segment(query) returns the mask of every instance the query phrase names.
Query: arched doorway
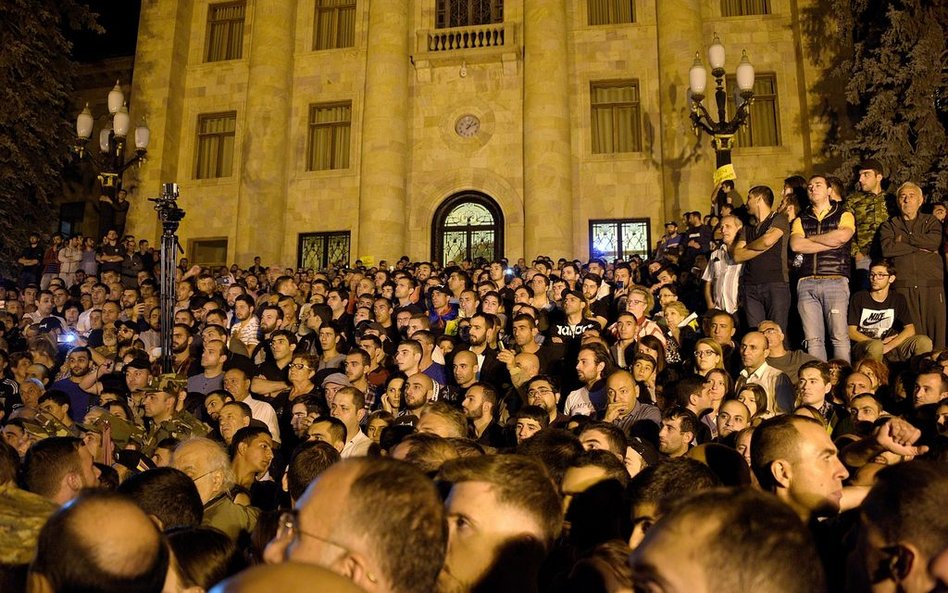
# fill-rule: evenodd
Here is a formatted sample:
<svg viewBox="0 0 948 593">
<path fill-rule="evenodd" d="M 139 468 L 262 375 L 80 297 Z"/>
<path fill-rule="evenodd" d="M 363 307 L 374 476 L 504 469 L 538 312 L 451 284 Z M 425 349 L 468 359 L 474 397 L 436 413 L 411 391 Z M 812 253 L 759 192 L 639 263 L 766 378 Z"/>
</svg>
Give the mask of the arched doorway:
<svg viewBox="0 0 948 593">
<path fill-rule="evenodd" d="M 489 261 L 499 258 L 504 254 L 504 221 L 503 214 L 498 204 L 487 195 L 479 192 L 468 191 L 455 194 L 444 201 L 435 212 L 433 222 L 432 245 L 432 259 L 443 264 L 452 261 L 459 263 L 465 259 L 473 260 L 481 257 Z"/>
</svg>

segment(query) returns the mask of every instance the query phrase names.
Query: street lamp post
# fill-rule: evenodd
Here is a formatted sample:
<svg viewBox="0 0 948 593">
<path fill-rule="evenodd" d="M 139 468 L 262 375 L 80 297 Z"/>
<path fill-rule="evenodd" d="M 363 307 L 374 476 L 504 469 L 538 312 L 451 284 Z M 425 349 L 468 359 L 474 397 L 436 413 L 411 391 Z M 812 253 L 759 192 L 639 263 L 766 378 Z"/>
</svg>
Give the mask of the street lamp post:
<svg viewBox="0 0 948 593">
<path fill-rule="evenodd" d="M 78 116 L 76 122 L 77 139 L 74 149 L 80 158 L 89 158 L 97 168 L 98 176 L 103 192 L 114 200 L 122 185 L 123 172 L 131 166 L 144 160 L 150 138 L 150 131 L 144 122 L 134 129 L 135 154 L 125 162 L 125 152 L 130 125 L 130 118 L 124 96 L 118 80 L 115 85 L 108 95 L 108 109 L 112 119 L 99 131 L 99 143 L 100 153 L 96 155 L 86 150 L 86 146 L 92 135 L 94 124 L 94 119 L 88 103 Z"/>
<path fill-rule="evenodd" d="M 707 86 L 707 72 L 697 52 L 694 63 L 689 72 L 689 80 L 691 96 L 691 119 L 696 135 L 703 131 L 711 137 L 716 156 L 716 164 L 719 169 L 731 163 L 731 153 L 734 137 L 741 126 L 746 122 L 749 115 L 749 108 L 753 100 L 754 70 L 745 50 L 736 70 L 737 91 L 735 97 L 737 108 L 732 119 L 728 121 L 726 110 L 727 94 L 725 88 L 725 49 L 716 33 L 708 50 L 708 58 L 716 84 L 714 95 L 717 111 L 717 120 L 714 119 L 704 103 Z"/>
</svg>

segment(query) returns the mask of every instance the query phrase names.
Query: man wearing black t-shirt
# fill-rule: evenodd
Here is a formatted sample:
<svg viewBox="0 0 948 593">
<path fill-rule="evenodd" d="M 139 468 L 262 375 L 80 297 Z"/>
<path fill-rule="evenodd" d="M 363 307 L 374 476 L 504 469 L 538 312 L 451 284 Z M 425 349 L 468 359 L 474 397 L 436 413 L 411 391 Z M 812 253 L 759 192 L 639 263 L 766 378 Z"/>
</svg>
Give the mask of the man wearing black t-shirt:
<svg viewBox="0 0 948 593">
<path fill-rule="evenodd" d="M 874 360 L 903 361 L 932 350 L 932 342 L 929 337 L 917 334 L 905 297 L 889 289 L 896 279 L 896 268 L 887 260 L 872 261 L 869 274 L 870 291 L 860 291 L 852 297 L 848 313 L 849 336 L 853 343 L 853 361 L 869 357 Z"/>
<path fill-rule="evenodd" d="M 790 305 L 790 293 L 788 281 L 787 246 L 789 235 L 789 222 L 786 214 L 772 211 L 774 196 L 772 190 L 766 186 L 755 186 L 749 190 L 746 203 L 748 210 L 758 221 L 756 225 L 745 225 L 741 234 L 728 246 L 731 255 L 737 263 L 744 263 L 742 279 L 742 301 L 749 327 L 756 327 L 765 320 L 775 321 L 780 327 L 787 328 Z"/>
</svg>

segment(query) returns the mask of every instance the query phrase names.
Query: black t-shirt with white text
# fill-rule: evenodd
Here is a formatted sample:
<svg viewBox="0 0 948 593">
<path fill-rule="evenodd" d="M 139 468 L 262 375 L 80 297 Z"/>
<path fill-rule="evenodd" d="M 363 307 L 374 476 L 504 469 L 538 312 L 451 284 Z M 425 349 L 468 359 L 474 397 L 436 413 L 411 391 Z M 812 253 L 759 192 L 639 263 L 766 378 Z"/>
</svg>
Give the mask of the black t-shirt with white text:
<svg viewBox="0 0 948 593">
<path fill-rule="evenodd" d="M 911 315 L 904 296 L 891 290 L 886 299 L 881 302 L 874 300 L 868 291 L 861 291 L 852 296 L 848 313 L 848 324 L 856 327 L 861 334 L 873 339 L 883 339 L 900 333 L 905 326 L 913 323 Z"/>
</svg>

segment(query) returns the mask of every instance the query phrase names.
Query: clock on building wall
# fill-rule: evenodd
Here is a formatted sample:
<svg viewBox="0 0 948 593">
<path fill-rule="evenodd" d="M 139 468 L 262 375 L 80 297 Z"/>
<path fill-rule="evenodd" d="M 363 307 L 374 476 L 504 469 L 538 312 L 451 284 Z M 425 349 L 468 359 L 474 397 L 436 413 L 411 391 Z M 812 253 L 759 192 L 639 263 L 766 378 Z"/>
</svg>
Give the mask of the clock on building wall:
<svg viewBox="0 0 948 593">
<path fill-rule="evenodd" d="M 480 131 L 480 121 L 478 117 L 472 114 L 466 114 L 459 117 L 455 123 L 455 131 L 460 137 L 467 138 L 473 137 Z"/>
</svg>

